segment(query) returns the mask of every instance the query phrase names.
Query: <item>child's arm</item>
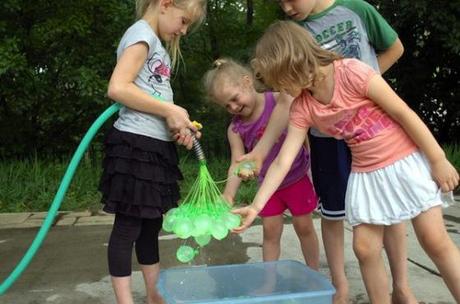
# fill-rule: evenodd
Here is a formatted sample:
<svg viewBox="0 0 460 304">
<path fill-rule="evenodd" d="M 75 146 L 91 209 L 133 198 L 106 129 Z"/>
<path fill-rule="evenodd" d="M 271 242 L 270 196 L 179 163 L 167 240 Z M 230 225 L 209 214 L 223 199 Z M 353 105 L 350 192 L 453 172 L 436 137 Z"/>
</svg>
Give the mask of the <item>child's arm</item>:
<svg viewBox="0 0 460 304">
<path fill-rule="evenodd" d="M 402 43 L 399 38 L 396 38 L 395 42 L 388 48 L 382 52 L 378 53 L 377 58 L 380 70 L 380 73 L 383 74 L 401 57 L 404 51 L 404 48 Z"/>
<path fill-rule="evenodd" d="M 401 56 L 404 50 L 403 46 L 396 32 L 382 15 L 378 11 L 374 6 L 367 2 L 360 0 L 359 1 L 354 0 L 350 1 L 344 1 L 343 4 L 355 13 L 359 15 L 365 27 L 369 41 L 377 54 L 377 59 L 381 75 L 388 70 Z"/>
<path fill-rule="evenodd" d="M 305 137 L 304 145 L 309 156 L 309 160 L 308 167 L 307 175 L 311 182 L 312 181 L 313 181 L 312 173 L 311 168 L 311 152 L 309 140 L 309 136 L 307 134 Z"/>
<path fill-rule="evenodd" d="M 238 165 L 236 161 L 241 156 L 245 153 L 244 145 L 242 140 L 240 136 L 232 130 L 233 124 L 230 124 L 227 131 L 227 135 L 230 147 L 231 153 L 231 165 L 228 170 L 228 176 L 226 185 L 223 193 L 223 197 L 232 205 L 234 204 L 234 199 L 241 182 L 241 179 L 237 176 L 234 173 Z"/>
<path fill-rule="evenodd" d="M 426 156 L 430 162 L 433 178 L 444 192 L 451 191 L 458 185 L 459 179 L 459 175 L 455 169 L 447 159 L 444 152 L 428 128 L 413 110 L 409 108 L 407 104 L 396 94 L 380 75 L 374 75 L 369 82 L 367 95 L 396 121 L 403 127 L 406 132 Z"/>
<path fill-rule="evenodd" d="M 288 133 L 286 138 L 277 157 L 272 163 L 269 168 L 263 182 L 258 191 L 254 199 L 252 204 L 246 207 L 237 209 L 232 212 L 242 215 L 244 219 L 241 226 L 234 229 L 234 232 L 240 233 L 247 229 L 255 219 L 257 215 L 264 207 L 268 200 L 278 188 L 291 168 L 292 164 L 305 141 L 305 139 L 308 129 L 303 129 L 290 125 L 288 129 Z"/>
<path fill-rule="evenodd" d="M 126 106 L 135 110 L 160 116 L 165 118 L 169 128 L 174 133 L 180 132 L 182 136 L 187 136 L 187 129 L 196 130 L 190 120 L 187 111 L 183 108 L 172 103 L 163 102 L 148 94 L 136 86 L 134 82 L 146 59 L 148 54 L 148 48 L 146 43 L 136 43 L 131 46 L 126 48 L 120 57 L 115 67 L 110 80 L 107 93 L 110 98 Z"/>
<path fill-rule="evenodd" d="M 276 97 L 277 101 L 263 135 L 259 141 L 251 152 L 238 159 L 238 162 L 245 161 L 255 161 L 255 174 L 258 174 L 266 157 L 284 129 L 288 126 L 289 116 L 289 112 L 293 99 L 292 97 L 284 93 L 279 93 Z"/>
</svg>

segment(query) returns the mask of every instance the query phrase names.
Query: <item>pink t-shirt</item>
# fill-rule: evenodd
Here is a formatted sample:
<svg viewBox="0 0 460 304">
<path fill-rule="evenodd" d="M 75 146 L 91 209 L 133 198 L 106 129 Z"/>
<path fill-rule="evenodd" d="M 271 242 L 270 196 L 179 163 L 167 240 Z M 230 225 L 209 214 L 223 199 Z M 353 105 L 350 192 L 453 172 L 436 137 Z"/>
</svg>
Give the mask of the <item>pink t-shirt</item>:
<svg viewBox="0 0 460 304">
<path fill-rule="evenodd" d="M 326 105 L 320 103 L 312 96 L 308 90 L 303 90 L 300 96 L 296 98 L 291 108 L 290 123 L 296 127 L 303 128 L 315 127 L 324 133 L 332 136 L 337 139 L 344 139 L 350 148 L 352 155 L 352 172 L 368 172 L 387 166 L 417 150 L 417 147 L 400 125 L 396 122 L 374 102 L 367 97 L 369 81 L 376 73 L 372 68 L 356 59 L 343 59 L 334 61 L 334 91 L 330 103 Z"/>
</svg>

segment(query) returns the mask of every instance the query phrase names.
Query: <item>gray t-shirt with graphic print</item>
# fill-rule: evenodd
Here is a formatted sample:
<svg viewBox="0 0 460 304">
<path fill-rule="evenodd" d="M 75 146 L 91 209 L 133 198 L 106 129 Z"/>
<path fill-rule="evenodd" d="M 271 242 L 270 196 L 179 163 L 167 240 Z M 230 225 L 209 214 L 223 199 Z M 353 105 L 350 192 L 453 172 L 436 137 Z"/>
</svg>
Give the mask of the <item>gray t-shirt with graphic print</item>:
<svg viewBox="0 0 460 304">
<path fill-rule="evenodd" d="M 336 0 L 332 6 L 322 12 L 308 17 L 300 23 L 313 35 L 317 42 L 323 48 L 337 53 L 347 58 L 356 58 L 366 63 L 379 72 L 379 67 L 376 54 L 389 48 L 397 39 L 397 34 L 381 15 L 377 11 L 373 6 L 362 0 Z M 321 133 L 317 129 L 311 128 L 312 135 L 323 137 L 331 137 Z"/>
<path fill-rule="evenodd" d="M 173 94 L 170 82 L 171 68 L 171 62 L 170 57 L 160 40 L 148 23 L 144 20 L 139 20 L 127 29 L 121 40 L 117 49 L 117 59 L 119 59 L 125 49 L 130 46 L 140 42 L 146 43 L 149 49 L 147 58 L 137 77 L 134 82 L 138 87 L 152 96 L 164 102 L 173 103 Z M 164 118 L 150 114 L 134 110 L 124 106 L 119 110 L 119 117 L 113 125 L 119 130 L 147 136 L 161 140 L 168 141 L 172 141 L 169 131 Z"/>
</svg>

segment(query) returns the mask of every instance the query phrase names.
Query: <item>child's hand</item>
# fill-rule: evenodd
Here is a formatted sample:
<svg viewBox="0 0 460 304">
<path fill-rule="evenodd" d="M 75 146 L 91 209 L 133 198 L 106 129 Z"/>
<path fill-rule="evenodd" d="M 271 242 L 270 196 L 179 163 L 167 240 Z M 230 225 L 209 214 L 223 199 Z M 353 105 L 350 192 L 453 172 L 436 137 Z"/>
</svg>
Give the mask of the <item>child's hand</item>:
<svg viewBox="0 0 460 304">
<path fill-rule="evenodd" d="M 239 227 L 233 229 L 232 232 L 237 233 L 241 233 L 245 231 L 252 223 L 255 219 L 259 212 L 255 206 L 251 205 L 245 207 L 232 210 L 232 213 L 237 214 L 238 214 L 243 218 L 242 223 Z"/>
<path fill-rule="evenodd" d="M 253 179 L 259 175 L 262 166 L 263 160 L 255 153 L 251 152 L 244 155 L 243 155 L 236 160 L 236 162 L 240 164 L 244 162 L 253 162 L 254 164 L 254 168 L 251 173 L 246 171 L 246 170 L 239 173 L 238 175 L 241 179 L 245 181 Z"/>
<path fill-rule="evenodd" d="M 189 151 L 193 146 L 193 141 L 194 137 L 198 139 L 201 137 L 201 132 L 197 131 L 194 133 L 187 128 L 177 133 L 173 136 L 177 144 L 185 146 Z"/>
<path fill-rule="evenodd" d="M 167 125 L 173 135 L 179 133 L 184 136 L 184 137 L 188 135 L 186 129 L 192 130 L 194 132 L 198 130 L 196 128 L 190 120 L 188 112 L 183 108 L 174 104 L 170 104 L 170 107 L 165 117 Z"/>
<path fill-rule="evenodd" d="M 431 164 L 432 175 L 434 179 L 437 183 L 443 192 L 447 192 L 452 191 L 458 186 L 459 182 L 459 174 L 450 162 L 445 158 L 441 160 Z"/>
</svg>

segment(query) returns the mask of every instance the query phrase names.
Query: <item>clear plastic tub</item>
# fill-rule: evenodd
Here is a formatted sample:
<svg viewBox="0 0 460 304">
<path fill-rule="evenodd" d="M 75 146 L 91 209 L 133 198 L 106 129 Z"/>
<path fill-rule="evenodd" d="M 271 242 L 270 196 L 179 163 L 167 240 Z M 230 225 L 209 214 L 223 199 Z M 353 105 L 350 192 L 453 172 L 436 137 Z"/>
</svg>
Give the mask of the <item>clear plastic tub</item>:
<svg viewBox="0 0 460 304">
<path fill-rule="evenodd" d="M 330 304 L 335 291 L 331 283 L 320 273 L 312 270 L 300 262 L 289 260 L 282 261 L 214 266 L 203 266 L 169 269 L 161 272 L 159 282 L 159 289 L 168 304 L 185 303 L 232 303 L 236 304 L 243 303 L 298 304 Z"/>
</svg>

